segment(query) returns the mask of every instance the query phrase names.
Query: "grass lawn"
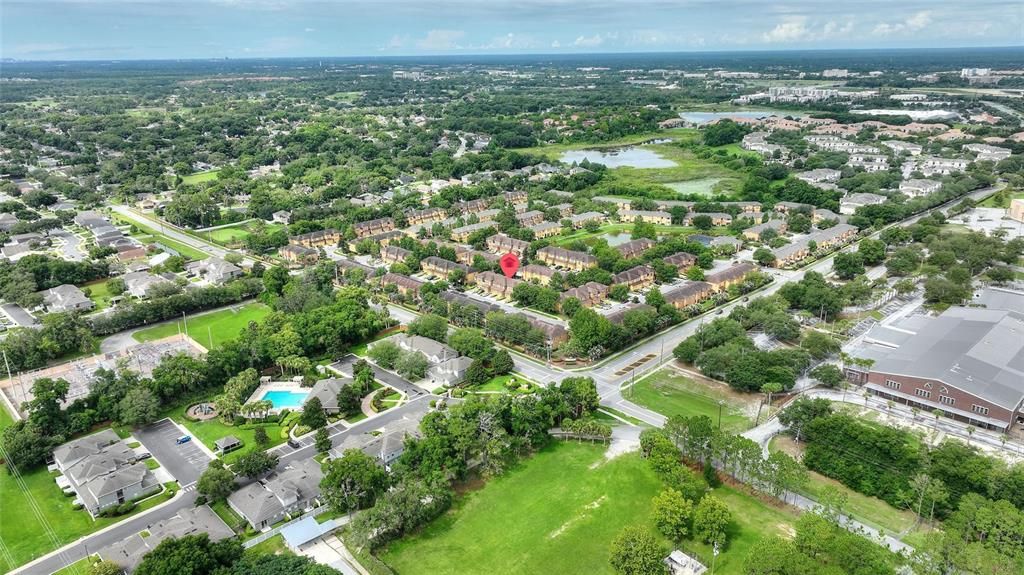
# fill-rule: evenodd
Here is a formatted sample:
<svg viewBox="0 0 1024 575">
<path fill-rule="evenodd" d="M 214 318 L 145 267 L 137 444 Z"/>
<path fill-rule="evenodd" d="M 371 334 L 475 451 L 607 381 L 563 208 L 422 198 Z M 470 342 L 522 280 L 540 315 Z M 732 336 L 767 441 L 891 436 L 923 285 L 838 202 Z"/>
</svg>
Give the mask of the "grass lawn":
<svg viewBox="0 0 1024 575">
<path fill-rule="evenodd" d="M 237 532 L 244 529 L 246 524 L 244 519 L 239 515 L 228 505 L 226 501 L 219 501 L 209 506 L 213 511 L 230 527 Z"/>
<path fill-rule="evenodd" d="M 506 393 L 510 391 L 505 385 L 509 380 L 515 379 L 521 387 L 524 383 L 530 386 L 529 391 L 521 391 L 517 388 L 515 393 L 531 393 L 536 389 L 537 384 L 529 380 L 520 374 L 514 373 L 494 377 L 484 384 L 470 389 L 470 391 L 485 391 Z"/>
<path fill-rule="evenodd" d="M 742 410 L 744 406 L 724 392 L 697 382 L 668 368 L 657 371 L 623 392 L 624 396 L 634 402 L 669 417 L 676 415 L 687 417 L 703 415 L 709 417 L 717 423 L 719 415 L 719 401 L 726 402 L 721 411 L 721 429 L 732 432 L 740 432 L 750 428 L 752 423 Z"/>
<path fill-rule="evenodd" d="M 93 519 L 86 511 L 72 509 L 73 497 L 65 497 L 56 484 L 53 476 L 43 466 L 27 471 L 22 471 L 21 475 L 24 485 L 20 485 L 7 470 L 0 472 L 0 537 L 5 543 L 15 564 L 6 566 L 11 569 L 28 562 L 81 537 L 104 528 L 165 501 L 170 497 L 168 492 L 151 497 L 139 503 L 133 512 L 122 517 Z M 43 525 L 44 520 L 49 526 L 56 540 L 49 536 Z M 9 425 L 10 417 L 4 412 L 3 426 Z M 32 507 L 30 500 L 36 504 Z"/>
<path fill-rule="evenodd" d="M 215 441 L 232 434 L 243 442 L 243 447 L 225 454 L 221 458 L 224 462 L 230 464 L 252 449 L 265 449 L 283 443 L 287 440 L 286 431 L 294 417 L 288 417 L 284 426 L 278 423 L 256 424 L 248 424 L 241 426 L 226 425 L 217 418 L 205 421 L 194 421 L 187 419 L 184 415 L 186 408 L 196 402 L 187 402 L 164 415 L 186 427 L 192 434 L 211 450 L 215 450 Z M 269 438 L 269 443 L 264 447 L 258 446 L 255 440 L 255 430 L 259 427 L 264 428 Z M 290 415 L 297 416 L 299 412 L 294 412 Z"/>
<path fill-rule="evenodd" d="M 182 177 L 182 184 L 191 185 L 214 180 L 219 172 L 219 169 L 218 169 L 208 171 L 195 173 Z"/>
<path fill-rule="evenodd" d="M 292 551 L 288 549 L 281 534 L 278 534 L 246 550 L 246 553 L 253 555 L 295 555 Z"/>
<path fill-rule="evenodd" d="M 1001 208 L 1005 209 L 1009 208 L 1010 200 L 1013 199 L 1024 199 L 1024 191 L 1019 191 L 1007 190 L 1005 194 L 1001 193 L 992 194 L 977 205 L 980 207 L 997 208 Z"/>
<path fill-rule="evenodd" d="M 851 489 L 839 482 L 809 470 L 809 484 L 800 493 L 818 501 L 826 488 L 833 488 L 847 497 L 846 513 L 867 524 L 897 534 L 911 527 L 915 522 L 915 514 L 907 510 L 899 510 L 878 498 L 866 496 Z M 803 450 L 803 446 L 795 443 L 790 437 L 779 436 L 772 439 L 768 448 L 773 451 L 782 450 L 792 455 L 799 455 Z"/>
<path fill-rule="evenodd" d="M 110 307 L 110 301 L 113 296 L 109 291 L 107 287 L 107 280 L 98 280 L 81 286 L 84 291 L 88 287 L 89 297 L 93 302 L 97 311 Z"/>
<path fill-rule="evenodd" d="M 556 236 L 552 238 L 552 243 L 556 245 L 565 245 L 576 240 L 581 240 L 589 244 L 607 234 L 614 235 L 625 232 L 627 233 L 632 231 L 634 224 L 627 222 L 626 223 L 608 224 L 603 226 L 596 232 L 591 233 L 585 230 L 578 230 L 568 235 L 560 236 Z M 655 225 L 654 227 L 657 233 L 663 235 L 687 235 L 697 233 L 700 231 L 693 227 L 668 225 Z M 707 232 L 711 235 L 715 235 L 713 231 Z"/>
<path fill-rule="evenodd" d="M 83 558 L 53 573 L 53 575 L 85 575 L 89 573 L 92 564 L 98 560 L 96 556 L 88 556 L 90 557 Z"/>
<path fill-rule="evenodd" d="M 250 321 L 257 321 L 270 313 L 270 309 L 262 303 L 250 303 L 238 307 L 205 314 L 198 315 L 187 318 L 188 335 L 205 347 L 218 347 L 225 342 L 237 338 L 240 331 L 246 327 Z M 183 322 L 179 320 L 172 323 L 165 323 L 135 332 L 132 337 L 137 341 L 142 342 L 152 341 L 174 335 L 185 330 Z"/>
<path fill-rule="evenodd" d="M 554 444 L 509 472 L 488 482 L 483 488 L 458 498 L 452 510 L 414 535 L 393 543 L 379 557 L 401 575 L 420 575 L 516 573 L 613 574 L 608 558 L 610 543 L 625 526 L 642 525 L 654 531 L 650 501 L 662 488 L 661 482 L 636 452 L 603 461 L 605 446 L 566 442 Z M 731 488 L 721 487 L 714 492 L 730 506 L 734 519 L 729 545 L 717 559 L 716 574 L 738 575 L 746 551 L 763 535 L 787 532 L 796 516 L 786 509 L 772 507 Z M 689 542 L 684 546 L 710 559 L 709 547 Z"/>
<path fill-rule="evenodd" d="M 206 237 L 217 243 L 226 244 L 232 244 L 241 240 L 250 235 L 249 231 L 243 227 L 227 227 L 201 233 Z"/>
</svg>

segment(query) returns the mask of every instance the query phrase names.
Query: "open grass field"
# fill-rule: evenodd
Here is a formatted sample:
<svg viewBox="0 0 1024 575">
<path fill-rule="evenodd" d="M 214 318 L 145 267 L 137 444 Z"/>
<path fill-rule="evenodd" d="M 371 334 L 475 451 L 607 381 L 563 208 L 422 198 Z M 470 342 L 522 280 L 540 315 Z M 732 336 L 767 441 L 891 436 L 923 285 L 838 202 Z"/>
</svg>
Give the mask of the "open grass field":
<svg viewBox="0 0 1024 575">
<path fill-rule="evenodd" d="M 216 169 L 208 171 L 195 173 L 182 177 L 182 184 L 191 185 L 214 180 L 217 176 L 219 170 Z"/>
<path fill-rule="evenodd" d="M 110 301 L 113 296 L 109 291 L 107 287 L 107 280 L 100 280 L 82 285 L 83 290 L 88 287 L 89 297 L 94 303 L 96 312 L 97 311 L 110 307 Z"/>
<path fill-rule="evenodd" d="M 192 435 L 210 449 L 215 451 L 215 441 L 232 434 L 243 442 L 244 446 L 221 457 L 224 462 L 230 464 L 252 449 L 265 449 L 283 443 L 287 440 L 286 431 L 298 413 L 294 412 L 284 425 L 278 423 L 256 424 L 247 424 L 240 426 L 228 425 L 222 422 L 217 418 L 205 421 L 193 421 L 185 417 L 185 409 L 196 402 L 192 401 L 184 403 L 161 416 L 170 418 L 186 427 Z M 268 435 L 269 443 L 264 447 L 259 447 L 255 440 L 255 431 L 257 427 L 262 427 Z"/>
<path fill-rule="evenodd" d="M 72 509 L 72 497 L 65 497 L 53 478 L 43 465 L 31 470 L 22 471 L 19 480 L 6 469 L 0 472 L 0 537 L 6 546 L 13 564 L 7 563 L 7 558 L 0 558 L 0 565 L 7 571 L 52 551 L 80 537 L 107 527 L 131 515 L 141 512 L 167 500 L 171 493 L 167 492 L 149 498 L 141 502 L 131 514 L 122 517 L 93 519 L 86 511 Z M 0 431 L 13 423 L 13 419 L 5 409 L 0 409 Z"/>
<path fill-rule="evenodd" d="M 90 556 L 79 560 L 67 566 L 60 570 L 56 571 L 53 575 L 84 575 L 89 573 L 91 565 L 99 559 L 95 556 Z"/>
<path fill-rule="evenodd" d="M 514 378 L 521 388 L 524 384 L 530 387 L 529 391 L 516 389 L 515 393 L 530 393 L 539 386 L 519 373 L 513 373 L 494 377 L 482 385 L 470 389 L 471 391 L 508 393 L 509 390 L 505 384 Z"/>
<path fill-rule="evenodd" d="M 977 205 L 980 207 L 1001 208 L 1008 209 L 1012 199 L 1024 199 L 1024 191 L 1014 191 L 1010 190 L 1005 194 L 996 193 L 986 198 Z"/>
<path fill-rule="evenodd" d="M 625 397 L 638 404 L 670 417 L 676 415 L 687 417 L 703 415 L 709 417 L 717 424 L 719 415 L 719 401 L 723 402 L 721 413 L 721 426 L 723 430 L 737 433 L 750 428 L 753 422 L 745 413 L 748 408 L 747 404 L 742 403 L 730 392 L 699 383 L 669 368 L 663 368 L 636 383 L 633 387 L 624 392 Z"/>
<path fill-rule="evenodd" d="M 188 329 L 187 334 L 202 345 L 210 349 L 217 347 L 225 342 L 238 337 L 239 332 L 247 326 L 250 321 L 258 321 L 271 312 L 263 303 L 249 303 L 239 307 L 188 317 L 186 321 L 164 323 L 133 333 L 135 341 L 144 342 L 165 338 L 185 331 L 185 322 Z"/>
<path fill-rule="evenodd" d="M 277 224 L 273 224 L 264 222 L 260 223 L 252 221 L 248 221 L 206 232 L 195 232 L 204 239 L 229 247 L 239 246 L 237 245 L 252 233 L 254 226 L 261 225 L 268 231 L 272 231 L 283 226 Z"/>
<path fill-rule="evenodd" d="M 555 236 L 550 239 L 554 245 L 564 245 L 577 240 L 581 240 L 589 244 L 606 235 L 615 235 L 629 232 L 634 228 L 634 223 L 617 223 L 603 225 L 597 232 L 592 233 L 582 229 L 565 236 Z M 662 225 L 654 225 L 656 232 L 662 235 L 688 235 L 698 233 L 696 228 L 684 226 Z M 714 230 L 707 232 L 710 235 L 715 235 Z"/>
<path fill-rule="evenodd" d="M 501 477 L 491 480 L 481 489 L 460 497 L 450 511 L 415 535 L 392 544 L 379 557 L 400 575 L 432 574 L 557 573 L 561 575 L 613 573 L 608 561 L 610 543 L 625 526 L 640 525 L 653 529 L 650 499 L 663 488 L 660 481 L 636 452 L 605 461 L 605 446 L 567 442 L 550 446 Z M 730 530 L 730 543 L 717 559 L 716 572 L 721 575 L 740 575 L 742 562 L 750 548 L 762 535 L 787 533 L 796 517 L 788 508 L 775 508 L 730 487 L 720 487 L 713 492 L 731 508 L 735 522 Z M 684 547 L 710 560 L 712 550 L 706 545 L 686 541 Z"/>
<path fill-rule="evenodd" d="M 799 492 L 812 499 L 821 500 L 822 493 L 831 487 L 847 497 L 845 512 L 864 523 L 891 533 L 899 534 L 911 528 L 915 522 L 915 515 L 910 511 L 897 509 L 877 498 L 866 496 L 851 489 L 839 482 L 809 470 L 809 484 Z M 785 436 L 779 436 L 772 439 L 768 448 L 773 451 L 781 450 L 795 456 L 801 455 L 804 447 Z"/>
</svg>

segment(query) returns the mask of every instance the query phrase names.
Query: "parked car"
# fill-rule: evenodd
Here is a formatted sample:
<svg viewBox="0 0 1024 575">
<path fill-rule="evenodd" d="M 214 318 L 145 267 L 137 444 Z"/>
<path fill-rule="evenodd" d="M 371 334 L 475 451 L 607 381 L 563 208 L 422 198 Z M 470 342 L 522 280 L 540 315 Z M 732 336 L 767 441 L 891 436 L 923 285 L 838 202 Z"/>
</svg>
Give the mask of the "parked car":
<svg viewBox="0 0 1024 575">
<path fill-rule="evenodd" d="M 137 460 L 144 460 L 148 459 L 152 457 L 151 453 L 145 452 L 138 454 L 136 457 Z"/>
<path fill-rule="evenodd" d="M 289 438 L 286 443 L 291 447 L 295 449 L 299 449 L 303 446 L 299 442 L 293 439 Z"/>
<path fill-rule="evenodd" d="M 180 437 L 176 439 L 176 444 L 180 445 L 188 442 L 192 439 L 190 435 L 185 435 Z"/>
</svg>

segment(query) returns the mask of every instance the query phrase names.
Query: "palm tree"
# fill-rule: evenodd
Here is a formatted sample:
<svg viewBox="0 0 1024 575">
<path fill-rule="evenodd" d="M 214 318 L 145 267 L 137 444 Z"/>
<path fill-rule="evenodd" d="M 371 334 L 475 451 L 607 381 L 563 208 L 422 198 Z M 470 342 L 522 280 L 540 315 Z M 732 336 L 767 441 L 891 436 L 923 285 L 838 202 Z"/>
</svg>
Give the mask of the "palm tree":
<svg viewBox="0 0 1024 575">
<path fill-rule="evenodd" d="M 966 430 L 968 434 L 968 445 L 970 445 L 971 439 L 976 429 L 973 425 L 968 425 L 966 429 Z"/>
</svg>

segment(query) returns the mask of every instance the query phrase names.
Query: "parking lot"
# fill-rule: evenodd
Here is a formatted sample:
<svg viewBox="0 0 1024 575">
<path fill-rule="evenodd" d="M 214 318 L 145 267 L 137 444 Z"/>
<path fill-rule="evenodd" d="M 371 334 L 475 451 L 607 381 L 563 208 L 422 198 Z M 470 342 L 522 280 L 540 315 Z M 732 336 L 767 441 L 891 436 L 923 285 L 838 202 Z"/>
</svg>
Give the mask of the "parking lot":
<svg viewBox="0 0 1024 575">
<path fill-rule="evenodd" d="M 188 432 L 169 419 L 164 419 L 138 430 L 133 434 L 163 467 L 184 487 L 196 482 L 208 465 L 211 458 L 198 444 L 199 440 L 193 436 L 191 441 L 178 445 L 175 440 Z"/>
</svg>

